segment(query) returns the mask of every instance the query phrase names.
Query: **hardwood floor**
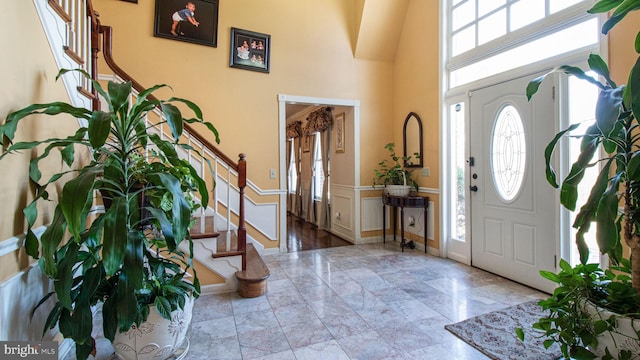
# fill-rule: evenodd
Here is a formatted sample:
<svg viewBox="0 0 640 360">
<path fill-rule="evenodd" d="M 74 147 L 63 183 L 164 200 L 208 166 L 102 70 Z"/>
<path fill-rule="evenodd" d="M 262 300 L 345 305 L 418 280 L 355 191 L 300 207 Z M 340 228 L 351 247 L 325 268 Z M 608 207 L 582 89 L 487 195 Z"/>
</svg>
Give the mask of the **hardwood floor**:
<svg viewBox="0 0 640 360">
<path fill-rule="evenodd" d="M 287 246 L 288 252 L 294 252 L 306 250 L 310 250 L 343 246 L 352 245 L 351 243 L 341 238 L 323 230 L 318 229 L 315 225 L 311 224 L 296 216 L 289 214 L 287 216 Z"/>
</svg>

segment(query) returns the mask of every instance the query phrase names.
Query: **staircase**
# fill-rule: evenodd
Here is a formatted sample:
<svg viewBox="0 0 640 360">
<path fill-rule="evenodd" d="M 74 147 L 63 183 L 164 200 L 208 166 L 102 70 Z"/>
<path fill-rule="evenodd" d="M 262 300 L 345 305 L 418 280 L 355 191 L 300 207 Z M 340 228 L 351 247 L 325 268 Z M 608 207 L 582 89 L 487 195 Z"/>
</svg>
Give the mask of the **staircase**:
<svg viewBox="0 0 640 360">
<path fill-rule="evenodd" d="M 184 124 L 184 136 L 195 151 L 176 149 L 181 157 L 188 160 L 210 187 L 218 183 L 211 201 L 212 205 L 193 215 L 195 222 L 191 234 L 194 244 L 195 263 L 200 275 L 207 270 L 225 281 L 209 283 L 201 279 L 203 292 L 225 292 L 238 290 L 240 296 L 253 297 L 265 295 L 269 271 L 253 244 L 247 244 L 247 231 L 245 227 L 245 188 L 247 184 L 245 154 L 240 154 L 236 162 L 224 154 L 188 124 Z M 35 0 L 36 4 L 57 62 L 60 68 L 81 68 L 98 80 L 113 79 L 120 81 L 130 81 L 139 93 L 145 88 L 117 65 L 112 56 L 112 28 L 101 24 L 90 0 Z M 65 75 L 64 80 L 73 105 L 99 110 L 101 101 L 96 90 L 82 77 L 73 78 Z M 112 74 L 98 76 L 98 54 L 101 53 Z M 159 137 L 171 138 L 170 130 L 159 125 Z M 159 111 L 146 118 L 149 124 L 161 121 Z M 215 176 L 210 176 L 209 166 L 213 171 Z M 232 205 L 237 203 L 237 212 Z"/>
</svg>

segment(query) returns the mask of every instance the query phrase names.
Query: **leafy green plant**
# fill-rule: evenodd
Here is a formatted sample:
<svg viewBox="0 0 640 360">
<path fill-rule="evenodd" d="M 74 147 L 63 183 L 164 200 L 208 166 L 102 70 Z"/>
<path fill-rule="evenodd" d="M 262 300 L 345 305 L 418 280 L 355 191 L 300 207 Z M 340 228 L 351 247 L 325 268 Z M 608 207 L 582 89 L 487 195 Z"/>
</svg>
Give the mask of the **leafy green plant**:
<svg viewBox="0 0 640 360">
<path fill-rule="evenodd" d="M 639 123 L 636 114 L 640 113 L 640 56 L 628 74 L 628 85 L 618 85 L 611 79 L 608 66 L 599 55 L 591 55 L 588 60 L 589 69 L 597 74 L 599 78 L 590 77 L 584 70 L 573 66 L 563 65 L 529 83 L 527 93 L 529 100 L 536 93 L 541 82 L 552 72 L 561 72 L 589 82 L 598 87 L 600 91 L 596 105 L 595 120 L 584 133 L 575 133 L 580 124 L 573 125 L 558 133 L 545 149 L 547 181 L 553 186 L 561 189 L 560 203 L 572 212 L 576 210 L 579 186 L 587 168 L 599 167 L 599 174 L 586 202 L 580 208 L 573 226 L 577 229 L 576 242 L 582 263 L 572 268 L 567 262 L 561 261 L 561 270 L 558 274 L 542 271 L 542 276 L 558 284 L 553 295 L 539 304 L 551 314 L 540 319 L 534 326 L 546 335 L 545 347 L 559 342 L 564 356 L 579 359 L 594 359 L 599 335 L 617 332 L 617 316 L 640 317 L 640 142 Z M 580 154 L 559 186 L 551 158 L 561 139 L 567 136 L 581 139 Z M 601 29 L 605 35 L 629 13 L 640 9 L 640 0 L 600 0 L 590 9 L 589 13 L 612 13 Z M 586 264 L 590 253 L 584 237 L 593 223 L 597 224 L 596 238 L 600 252 L 608 256 L 613 266 L 603 271 L 595 264 Z M 585 310 L 586 301 L 619 314 L 604 318 L 594 316 Z M 607 348 L 603 359 L 631 359 L 638 355 L 629 351 Z M 623 255 L 623 240 L 632 255 L 627 259 Z M 640 53 L 640 31 L 634 44 L 636 53 Z M 623 212 L 617 211 L 621 203 L 624 207 Z M 523 333 L 521 329 L 516 332 L 522 339 Z"/>
<path fill-rule="evenodd" d="M 631 258 L 640 259 L 640 151 L 640 136 L 637 131 L 639 123 L 635 114 L 640 112 L 640 57 L 629 73 L 629 84 L 618 86 L 610 77 L 608 66 L 600 56 L 594 54 L 589 57 L 588 61 L 590 69 L 601 77 L 603 81 L 593 78 L 577 67 L 563 65 L 546 74 L 531 81 L 527 88 L 527 95 L 529 99 L 536 93 L 540 84 L 548 74 L 555 72 L 561 72 L 585 80 L 599 88 L 600 92 L 596 106 L 595 121 L 584 133 L 578 134 L 573 131 L 580 125 L 575 124 L 557 134 L 545 150 L 547 180 L 552 186 L 561 188 L 560 200 L 562 205 L 571 211 L 575 211 L 578 194 L 578 186 L 583 179 L 585 170 L 591 167 L 600 166 L 599 175 L 586 202 L 580 208 L 573 226 L 578 229 L 576 239 L 582 263 L 587 262 L 589 250 L 584 237 L 594 221 L 597 225 L 596 235 L 600 251 L 605 254 L 616 264 L 621 260 L 623 251 L 622 238 L 631 250 Z M 560 140 L 566 136 L 582 139 L 581 152 L 566 178 L 558 185 L 555 170 L 552 165 L 552 155 Z M 590 13 L 600 13 L 615 9 L 609 19 L 603 26 L 602 32 L 606 34 L 610 29 L 630 12 L 640 9 L 640 2 L 636 0 L 601 0 L 590 9 Z M 633 286 L 640 292 L 640 262 L 636 261 L 632 264 Z M 636 52 L 640 52 L 640 31 L 636 38 Z M 624 204 L 624 212 L 618 213 L 618 203 Z"/>
<path fill-rule="evenodd" d="M 10 114 L 0 129 L 5 150 L 0 159 L 13 152 L 35 149 L 43 149 L 29 164 L 29 177 L 34 189 L 34 200 L 23 209 L 28 227 L 24 246 L 28 254 L 37 259 L 42 270 L 54 282 L 55 298 L 50 294 L 42 301 L 53 298 L 57 301 L 47 320 L 45 330 L 58 324 L 63 335 L 76 341 L 76 358 L 84 359 L 95 350 L 95 341 L 91 336 L 93 316 L 91 306 L 103 301 L 102 311 L 104 336 L 112 340 L 117 330 L 124 331 L 146 319 L 152 303 L 164 318 L 168 318 L 171 311 L 183 307 L 187 296 L 199 296 L 200 287 L 197 275 L 192 267 L 193 249 L 189 232 L 192 210 L 197 206 L 193 193 L 198 192 L 202 207 L 208 204 L 208 190 L 204 181 L 190 164 L 177 156 L 176 147 L 198 152 L 189 145 L 180 142 L 184 123 L 202 123 L 219 142 L 217 131 L 213 125 L 203 120 L 200 108 L 191 101 L 178 98 L 159 100 L 151 97 L 151 93 L 167 85 L 156 85 L 139 93 L 132 104 L 132 84 L 109 81 L 106 91 L 97 81 L 92 81 L 94 87 L 107 103 L 108 111 L 80 109 L 63 102 L 31 105 Z M 63 114 L 86 120 L 87 124 L 65 138 L 13 142 L 20 121 L 32 114 L 56 115 Z M 38 216 L 36 203 L 49 199 L 49 186 L 66 175 L 73 178 L 64 184 L 50 225 L 38 240 L 31 229 Z M 60 172 L 43 181 L 38 164 L 55 149 L 59 149 L 66 164 L 71 167 L 75 159 L 76 147 L 85 147 L 91 154 L 91 161 L 81 168 Z M 108 206 L 104 214 L 90 215 L 94 195 L 100 192 Z M 158 124 L 149 124 L 145 121 L 147 114 L 157 110 L 164 116 Z M 164 140 L 157 131 L 161 123 L 168 127 L 175 141 Z M 176 104 L 181 104 L 191 112 L 193 117 L 185 119 Z M 148 162 L 142 155 L 148 146 L 155 148 Z M 183 240 L 189 242 L 188 253 L 182 252 L 178 247 Z M 190 282 L 184 278 L 187 270 L 194 274 Z M 60 70 L 59 77 L 71 70 Z M 89 78 L 89 74 L 76 69 Z"/>
<path fill-rule="evenodd" d="M 407 185 L 417 190 L 418 189 L 418 185 L 411 177 L 413 170 L 406 169 L 403 165 L 405 163 L 410 163 L 411 156 L 401 157 L 395 154 L 395 143 L 388 143 L 383 147 L 388 150 L 391 160 L 385 159 L 378 163 L 378 168 L 374 169 L 373 188 L 377 185 Z M 419 157 L 419 153 L 415 153 L 414 156 Z"/>
<path fill-rule="evenodd" d="M 548 313 L 534 324 L 533 328 L 540 331 L 542 336 L 547 338 L 544 342 L 545 347 L 549 347 L 554 343 L 558 343 L 564 357 L 568 359 L 593 359 L 598 356 L 591 350 L 598 346 L 598 336 L 606 332 L 615 331 L 616 325 L 616 315 L 605 318 L 595 318 L 589 314 L 585 307 L 587 301 L 625 316 L 640 318 L 640 295 L 631 287 L 630 278 L 629 260 L 623 260 L 620 265 L 607 270 L 602 270 L 598 264 L 579 264 L 574 267 L 562 259 L 560 265 L 561 270 L 557 274 L 549 271 L 540 271 L 543 277 L 557 284 L 552 296 L 538 303 Z M 608 359 L 632 359 L 632 354 L 626 350 L 606 349 Z M 516 333 L 520 339 L 524 341 L 524 332 L 519 328 Z"/>
</svg>

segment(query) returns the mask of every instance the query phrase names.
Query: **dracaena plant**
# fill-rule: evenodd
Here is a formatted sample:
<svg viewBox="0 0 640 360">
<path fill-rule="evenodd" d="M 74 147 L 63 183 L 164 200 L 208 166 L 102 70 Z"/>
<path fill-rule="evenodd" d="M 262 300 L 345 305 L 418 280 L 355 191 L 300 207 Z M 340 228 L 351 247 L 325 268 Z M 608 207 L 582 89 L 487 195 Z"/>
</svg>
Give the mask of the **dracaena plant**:
<svg viewBox="0 0 640 360">
<path fill-rule="evenodd" d="M 184 123 L 202 123 L 219 143 L 216 127 L 203 120 L 200 108 L 191 101 L 174 97 L 167 100 L 157 100 L 150 94 L 167 85 L 156 85 L 134 96 L 131 82 L 117 83 L 109 80 L 106 90 L 96 81 L 91 82 L 108 107 L 105 111 L 78 108 L 63 102 L 31 105 L 10 114 L 0 129 L 5 151 L 0 157 L 38 147 L 43 151 L 29 163 L 29 179 L 34 185 L 34 200 L 23 210 L 28 226 L 24 245 L 29 255 L 39 260 L 39 265 L 45 274 L 53 280 L 55 292 L 48 295 L 41 302 L 53 300 L 55 304 L 47 320 L 45 330 L 58 324 L 61 332 L 75 341 L 77 359 L 84 359 L 95 350 L 95 341 L 92 337 L 92 306 L 102 301 L 103 328 L 105 336 L 112 340 L 117 330 L 124 331 L 146 319 L 150 304 L 155 305 L 162 317 L 169 318 L 171 311 L 183 307 L 187 296 L 198 296 L 200 291 L 198 279 L 192 266 L 192 245 L 189 232 L 192 211 L 196 204 L 193 194 L 197 192 L 200 206 L 207 206 L 209 191 L 205 182 L 189 162 L 179 158 L 175 147 L 198 152 L 180 141 Z M 55 115 L 66 114 L 85 120 L 86 124 L 67 137 L 14 142 L 15 134 L 21 120 L 33 114 Z M 52 221 L 38 240 L 31 228 L 38 217 L 37 202 L 49 199 L 49 184 L 68 179 L 61 190 Z M 38 164 L 58 148 L 63 160 L 70 168 L 43 180 Z M 78 147 L 84 147 L 91 155 L 91 162 L 79 168 L 72 168 Z M 108 207 L 104 214 L 90 215 L 96 192 L 100 193 Z M 168 126 L 175 141 L 168 140 L 159 135 L 159 125 Z M 161 112 L 161 120 L 154 124 L 145 121 L 147 114 L 153 111 Z M 184 118 L 177 103 L 188 109 L 193 117 Z M 189 251 L 183 253 L 178 246 L 187 240 Z M 184 277 L 188 269 L 193 275 L 188 282 Z M 59 77 L 71 70 L 61 70 Z M 148 159 L 141 154 L 151 153 Z"/>
<path fill-rule="evenodd" d="M 640 112 L 640 56 L 629 73 L 627 85 L 617 85 L 611 78 L 607 64 L 600 56 L 593 54 L 588 59 L 589 69 L 599 75 L 600 79 L 593 78 L 580 68 L 565 65 L 551 71 L 565 73 L 587 81 L 600 89 L 596 106 L 595 120 L 584 133 L 574 133 L 579 124 L 575 124 L 557 134 L 545 150 L 547 180 L 552 186 L 561 188 L 560 200 L 562 205 L 573 212 L 577 208 L 578 186 L 584 177 L 585 169 L 599 166 L 599 174 L 587 200 L 580 209 L 573 225 L 577 230 L 576 240 L 582 262 L 587 262 L 589 251 L 584 236 L 594 221 L 597 225 L 596 237 L 600 251 L 617 264 L 623 256 L 623 240 L 631 251 L 631 258 L 638 260 L 632 263 L 633 286 L 640 291 L 640 143 L 639 122 L 637 116 Z M 567 135 L 581 140 L 580 155 L 560 185 L 557 181 L 556 173 L 552 165 L 552 155 L 560 140 Z M 630 12 L 640 9 L 640 0 L 601 0 L 588 12 L 599 13 L 614 10 L 602 29 L 604 35 Z M 540 84 L 549 73 L 531 81 L 526 89 L 529 100 L 536 92 Z M 640 54 L 640 31 L 635 40 L 635 51 Z M 618 207 L 621 203 L 625 210 L 619 214 Z"/>
<path fill-rule="evenodd" d="M 585 303 L 591 303 L 629 317 L 640 318 L 640 123 L 637 117 L 640 112 L 640 56 L 629 72 L 626 85 L 618 85 L 612 80 L 607 63 L 599 55 L 591 55 L 588 60 L 589 69 L 598 76 L 594 78 L 578 67 L 563 65 L 529 83 L 526 91 L 529 99 L 536 93 L 541 82 L 552 72 L 561 72 L 584 80 L 598 87 L 600 92 L 596 104 L 595 119 L 584 132 L 575 132 L 581 124 L 575 124 L 556 134 L 545 150 L 547 180 L 553 186 L 560 189 L 560 203 L 572 212 L 577 209 L 578 185 L 583 181 L 586 169 L 594 167 L 600 171 L 585 203 L 581 205 L 573 225 L 577 230 L 575 238 L 582 263 L 572 268 L 567 262 L 561 262 L 561 271 L 557 274 L 544 271 L 541 275 L 559 285 L 551 297 L 538 303 L 550 313 L 533 325 L 548 338 L 544 346 L 559 343 L 564 356 L 579 359 L 592 359 L 598 356 L 595 351 L 602 333 L 618 333 L 616 316 L 598 320 L 585 311 Z M 554 151 L 564 136 L 581 139 L 580 153 L 567 175 L 559 184 L 552 161 Z M 605 35 L 628 14 L 640 9 L 640 0 L 599 0 L 588 12 L 593 13 L 612 12 L 603 26 L 602 31 Z M 611 269 L 603 270 L 596 264 L 586 264 L 590 253 L 584 237 L 594 222 L 597 226 L 596 237 L 600 252 L 607 255 L 613 264 Z M 617 347 L 603 349 L 603 359 L 637 359 L 637 351 Z M 625 341 L 640 345 L 640 331 Z M 636 54 L 640 52 L 640 31 L 634 44 Z M 625 243 L 632 256 L 625 258 L 623 250 Z"/>
</svg>

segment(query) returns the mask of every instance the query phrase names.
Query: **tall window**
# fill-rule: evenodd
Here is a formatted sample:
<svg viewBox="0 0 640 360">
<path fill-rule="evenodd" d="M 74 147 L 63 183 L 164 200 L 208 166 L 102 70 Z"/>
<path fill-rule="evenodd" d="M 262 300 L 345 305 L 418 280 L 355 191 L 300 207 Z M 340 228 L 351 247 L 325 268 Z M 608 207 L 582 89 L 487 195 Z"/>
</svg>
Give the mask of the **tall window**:
<svg viewBox="0 0 640 360">
<path fill-rule="evenodd" d="M 465 134 L 465 110 L 464 103 L 457 103 L 450 106 L 449 111 L 451 129 L 453 133 L 450 156 L 451 161 L 450 176 L 455 186 L 451 189 L 453 193 L 453 206 L 451 206 L 450 221 L 450 227 L 452 230 L 451 239 L 464 242 L 466 238 L 466 181 L 465 183 L 467 165 L 466 161 Z"/>
<path fill-rule="evenodd" d="M 321 147 L 320 134 L 316 132 L 314 138 L 315 138 L 314 145 L 314 162 L 313 167 L 314 171 L 313 176 L 314 192 L 314 196 L 315 200 L 322 200 L 324 177 L 325 179 L 322 163 L 322 154 Z"/>
<path fill-rule="evenodd" d="M 290 158 L 289 170 L 287 175 L 288 185 L 288 193 L 296 193 L 297 181 L 297 168 L 296 159 L 299 156 L 295 152 L 294 139 L 289 139 L 289 150 L 291 155 Z"/>
<path fill-rule="evenodd" d="M 598 93 L 598 89 L 594 86 L 572 76 L 567 80 L 568 116 L 568 125 L 579 123 L 581 124 L 575 131 L 576 135 L 585 131 L 589 125 L 593 123 L 595 114 L 593 106 L 584 106 L 585 103 L 592 104 L 596 104 Z M 586 201 L 597 178 L 599 170 L 597 166 L 587 168 L 578 189 L 577 207 L 579 208 Z M 600 255 L 595 235 L 597 228 L 594 222 L 590 228 L 589 232 L 585 234 L 585 239 L 589 248 L 589 263 L 600 263 Z M 579 253 L 575 241 L 577 230 L 571 226 L 570 231 L 570 264 L 577 265 L 580 261 Z M 581 140 L 576 138 L 568 138 L 568 153 L 569 162 L 572 163 L 576 161 L 580 152 Z M 569 212 L 570 224 L 573 224 L 576 218 L 577 211 Z M 595 73 L 590 72 L 589 76 L 595 76 Z M 566 172 L 568 172 L 568 163 L 566 167 Z"/>
</svg>

